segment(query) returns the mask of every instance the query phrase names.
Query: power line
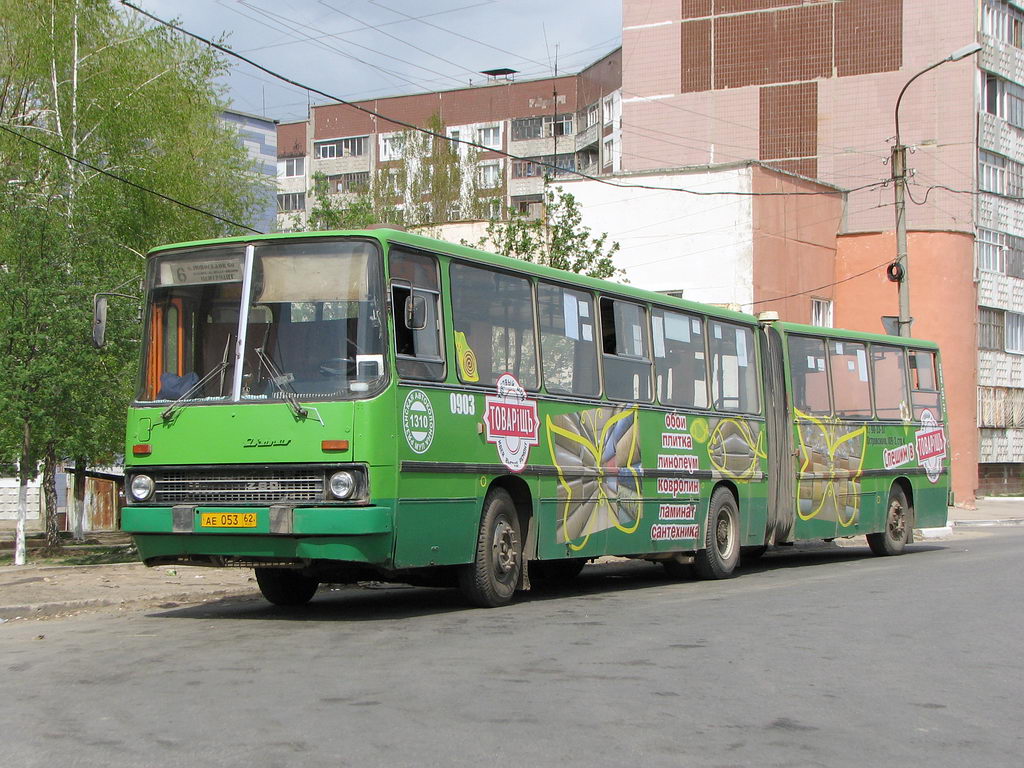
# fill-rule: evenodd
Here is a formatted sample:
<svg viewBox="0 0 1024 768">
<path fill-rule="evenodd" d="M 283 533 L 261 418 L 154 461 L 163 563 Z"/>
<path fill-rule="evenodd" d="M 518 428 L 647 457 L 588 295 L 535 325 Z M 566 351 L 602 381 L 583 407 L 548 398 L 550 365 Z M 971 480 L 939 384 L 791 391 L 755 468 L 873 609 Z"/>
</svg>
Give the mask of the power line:
<svg viewBox="0 0 1024 768">
<path fill-rule="evenodd" d="M 751 302 L 748 306 L 754 306 L 765 303 L 773 302 L 808 294 L 841 284 L 863 276 L 883 267 L 891 263 L 892 259 L 887 260 L 875 266 L 856 274 L 848 276 L 842 279 L 828 283 L 809 289 L 778 297 Z"/>
<path fill-rule="evenodd" d="M 198 213 L 209 216 L 220 221 L 257 234 L 264 234 L 263 232 L 243 224 L 233 221 L 215 213 L 199 208 L 115 174 L 34 139 L 18 132 L 0 123 L 0 130 L 26 141 L 75 163 L 137 189 Z"/>
<path fill-rule="evenodd" d="M 631 183 L 625 184 L 573 170 L 569 171 L 552 163 L 537 158 L 520 156 L 464 139 L 451 137 L 381 113 L 357 103 L 351 102 L 278 73 L 227 47 L 158 17 L 140 8 L 127 0 L 120 0 L 121 4 L 166 27 L 177 31 L 241 61 L 282 81 L 376 118 L 449 143 L 461 144 L 483 151 L 490 152 L 509 159 L 528 162 L 561 173 L 567 173 L 606 185 L 616 187 L 673 191 L 698 196 L 724 195 L 741 197 L 810 196 L 837 195 L 876 185 L 871 184 L 849 190 L 837 189 L 833 190 L 794 192 L 746 192 L 734 191 L 700 192 L 684 188 Z"/>
</svg>

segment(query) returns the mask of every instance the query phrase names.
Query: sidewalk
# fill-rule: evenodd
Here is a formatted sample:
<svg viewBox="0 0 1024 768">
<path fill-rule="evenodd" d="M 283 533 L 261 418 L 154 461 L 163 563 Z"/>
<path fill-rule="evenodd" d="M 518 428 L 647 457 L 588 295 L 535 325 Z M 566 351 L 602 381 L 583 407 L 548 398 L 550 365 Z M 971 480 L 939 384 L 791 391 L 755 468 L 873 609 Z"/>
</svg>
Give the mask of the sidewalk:
<svg viewBox="0 0 1024 768">
<path fill-rule="evenodd" d="M 16 619 L 40 619 L 86 612 L 112 612 L 149 607 L 166 608 L 230 597 L 261 599 L 251 569 L 223 569 L 182 566 L 161 566 L 148 569 L 139 562 L 111 565 L 79 566 L 48 566 L 44 565 L 0 566 L 0 623 Z M 976 510 L 949 508 L 949 526 L 920 532 L 919 540 L 949 538 L 958 532 L 1005 526 L 1024 526 L 1024 497 L 978 499 Z M 863 546 L 862 536 L 849 540 L 836 540 L 836 546 Z M 101 537 L 107 544 L 119 542 L 124 534 L 111 534 Z"/>
</svg>

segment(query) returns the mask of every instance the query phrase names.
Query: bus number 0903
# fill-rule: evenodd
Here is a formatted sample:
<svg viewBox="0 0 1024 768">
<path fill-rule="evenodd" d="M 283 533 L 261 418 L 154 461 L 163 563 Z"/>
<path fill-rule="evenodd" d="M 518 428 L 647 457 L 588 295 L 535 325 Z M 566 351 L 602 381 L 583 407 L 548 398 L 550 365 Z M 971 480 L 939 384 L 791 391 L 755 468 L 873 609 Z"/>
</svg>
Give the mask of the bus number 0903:
<svg viewBox="0 0 1024 768">
<path fill-rule="evenodd" d="M 451 413 L 461 415 L 475 415 L 475 399 L 473 395 L 461 393 L 450 393 L 450 399 Z"/>
</svg>

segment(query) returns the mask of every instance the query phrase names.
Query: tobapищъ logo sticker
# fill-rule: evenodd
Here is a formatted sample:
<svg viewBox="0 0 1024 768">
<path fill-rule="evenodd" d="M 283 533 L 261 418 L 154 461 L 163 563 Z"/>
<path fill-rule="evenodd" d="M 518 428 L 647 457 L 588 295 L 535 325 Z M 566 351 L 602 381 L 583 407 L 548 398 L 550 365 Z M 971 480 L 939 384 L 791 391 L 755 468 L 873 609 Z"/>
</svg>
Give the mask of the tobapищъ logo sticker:
<svg viewBox="0 0 1024 768">
<path fill-rule="evenodd" d="M 402 411 L 402 422 L 404 435 L 408 445 L 416 454 L 424 454 L 430 447 L 435 433 L 435 422 L 433 410 L 430 401 L 423 391 L 416 389 L 409 392 L 405 400 Z"/>
<path fill-rule="evenodd" d="M 495 444 L 500 459 L 505 466 L 516 473 L 525 468 L 531 447 L 539 444 L 539 421 L 536 401 L 528 399 L 526 391 L 512 374 L 504 373 L 496 380 L 497 396 L 487 396 L 484 416 L 487 442 Z"/>
<path fill-rule="evenodd" d="M 928 480 L 932 483 L 937 483 L 943 468 L 943 461 L 946 456 L 946 441 L 944 431 L 930 410 L 925 409 L 921 415 L 922 428 L 915 432 L 917 457 L 920 465 L 924 467 Z"/>
</svg>

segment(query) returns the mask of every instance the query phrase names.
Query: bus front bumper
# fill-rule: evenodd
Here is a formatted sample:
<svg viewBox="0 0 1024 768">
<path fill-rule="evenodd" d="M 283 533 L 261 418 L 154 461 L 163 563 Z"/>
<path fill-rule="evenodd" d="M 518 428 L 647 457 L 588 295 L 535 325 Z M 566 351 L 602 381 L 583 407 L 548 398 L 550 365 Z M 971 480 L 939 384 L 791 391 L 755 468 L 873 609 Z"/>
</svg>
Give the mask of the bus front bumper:
<svg viewBox="0 0 1024 768">
<path fill-rule="evenodd" d="M 393 514 L 391 507 L 312 507 L 302 508 L 280 507 L 207 507 L 203 506 L 153 507 L 131 506 L 122 509 L 122 530 L 133 535 L 142 561 L 149 563 L 176 556 L 200 555 L 244 558 L 315 559 L 381 564 L 389 560 L 392 547 Z"/>
</svg>

